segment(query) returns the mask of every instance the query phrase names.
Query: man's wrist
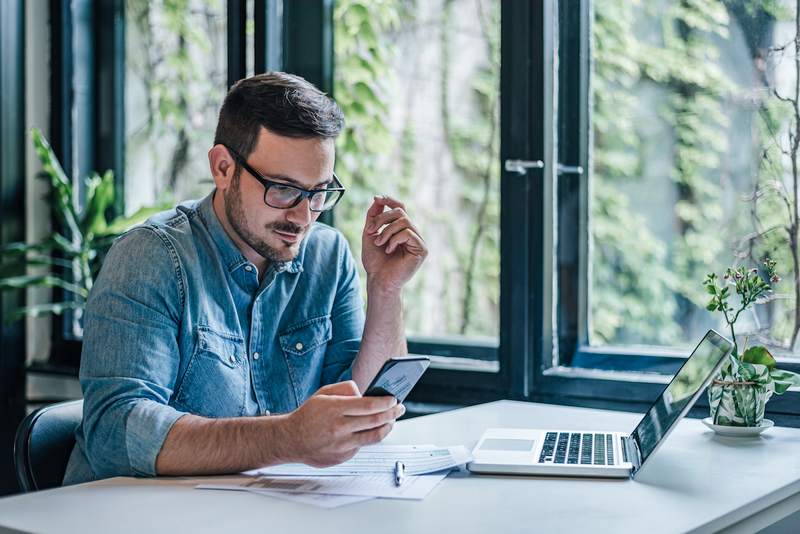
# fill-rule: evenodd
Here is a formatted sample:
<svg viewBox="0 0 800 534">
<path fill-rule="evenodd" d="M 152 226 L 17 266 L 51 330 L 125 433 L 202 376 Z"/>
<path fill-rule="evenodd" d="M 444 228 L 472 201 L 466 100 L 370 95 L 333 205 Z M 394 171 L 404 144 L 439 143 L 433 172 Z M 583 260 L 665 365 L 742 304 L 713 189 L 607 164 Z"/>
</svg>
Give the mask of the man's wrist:
<svg viewBox="0 0 800 534">
<path fill-rule="evenodd" d="M 368 276 L 367 277 L 367 293 L 369 298 L 392 299 L 402 299 L 402 286 L 397 286 L 391 283 L 383 281 L 376 277 Z"/>
<path fill-rule="evenodd" d="M 265 421 L 266 436 L 264 442 L 272 445 L 270 458 L 265 458 L 264 465 L 276 465 L 286 463 L 292 463 L 298 461 L 298 456 L 297 445 L 292 430 L 293 424 L 289 414 L 266 416 Z"/>
</svg>

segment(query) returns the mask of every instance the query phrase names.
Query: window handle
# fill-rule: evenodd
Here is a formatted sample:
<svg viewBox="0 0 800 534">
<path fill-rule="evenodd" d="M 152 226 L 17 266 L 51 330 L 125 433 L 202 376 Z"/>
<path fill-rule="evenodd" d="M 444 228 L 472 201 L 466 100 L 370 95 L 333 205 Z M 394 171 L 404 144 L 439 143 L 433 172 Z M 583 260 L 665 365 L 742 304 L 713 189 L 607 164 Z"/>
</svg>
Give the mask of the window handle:
<svg viewBox="0 0 800 534">
<path fill-rule="evenodd" d="M 540 169 L 544 167 L 544 162 L 540 160 L 528 161 L 530 160 L 508 159 L 505 162 L 505 170 L 508 172 L 512 172 L 521 175 L 526 174 L 528 169 Z"/>
<path fill-rule="evenodd" d="M 557 173 L 560 175 L 565 174 L 569 174 L 582 175 L 584 171 L 581 166 L 571 166 L 559 164 L 557 166 Z"/>
</svg>

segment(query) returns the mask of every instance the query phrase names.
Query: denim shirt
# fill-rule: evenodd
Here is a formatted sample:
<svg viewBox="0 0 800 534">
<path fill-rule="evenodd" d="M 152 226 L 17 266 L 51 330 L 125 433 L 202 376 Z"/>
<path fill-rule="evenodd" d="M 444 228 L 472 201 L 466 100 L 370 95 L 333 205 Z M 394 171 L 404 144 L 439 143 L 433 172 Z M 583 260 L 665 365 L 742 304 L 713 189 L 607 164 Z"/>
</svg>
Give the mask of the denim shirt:
<svg viewBox="0 0 800 534">
<path fill-rule="evenodd" d="M 351 378 L 351 366 L 359 348 L 365 321 L 356 265 L 343 236 L 331 227 L 315 222 L 309 229 L 294 260 L 269 266 L 260 283 L 257 270 L 241 253 L 223 229 L 212 207 L 213 193 L 201 201 L 192 201 L 156 216 L 121 236 L 110 249 L 86 305 L 80 379 L 84 397 L 83 420 L 76 432 L 76 443 L 65 474 L 65 485 L 114 476 L 155 476 L 156 458 L 173 423 L 186 413 L 215 418 L 278 414 L 294 410 L 323 385 Z"/>
</svg>

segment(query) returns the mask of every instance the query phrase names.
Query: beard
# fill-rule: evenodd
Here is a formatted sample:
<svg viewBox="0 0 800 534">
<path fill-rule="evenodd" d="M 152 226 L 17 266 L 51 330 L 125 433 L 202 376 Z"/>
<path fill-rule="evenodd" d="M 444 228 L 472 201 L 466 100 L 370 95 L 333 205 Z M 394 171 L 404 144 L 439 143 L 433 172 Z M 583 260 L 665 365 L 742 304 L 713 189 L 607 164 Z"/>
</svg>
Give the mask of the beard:
<svg viewBox="0 0 800 534">
<path fill-rule="evenodd" d="M 299 245 L 303 240 L 299 240 L 294 244 L 284 244 L 279 247 L 271 246 L 265 239 L 254 233 L 248 228 L 240 190 L 240 184 L 241 168 L 234 175 L 229 193 L 224 196 L 225 213 L 230 224 L 239 237 L 251 248 L 264 258 L 274 263 L 286 262 L 294 259 L 298 252 Z M 269 235 L 270 230 L 299 234 L 305 229 L 297 225 L 284 220 L 265 225 L 265 235 Z"/>
</svg>

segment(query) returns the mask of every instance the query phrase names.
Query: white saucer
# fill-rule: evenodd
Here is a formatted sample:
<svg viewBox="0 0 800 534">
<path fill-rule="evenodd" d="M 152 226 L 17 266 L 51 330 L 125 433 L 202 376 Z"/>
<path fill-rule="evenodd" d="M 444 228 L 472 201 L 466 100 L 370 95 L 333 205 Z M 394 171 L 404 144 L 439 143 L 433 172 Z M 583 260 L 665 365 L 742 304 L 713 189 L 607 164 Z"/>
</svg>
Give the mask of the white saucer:
<svg viewBox="0 0 800 534">
<path fill-rule="evenodd" d="M 720 435 L 736 437 L 752 436 L 756 436 L 774 425 L 774 421 L 764 418 L 759 426 L 751 427 L 747 427 L 720 425 L 713 424 L 710 416 L 701 421 L 709 428 Z"/>
</svg>

